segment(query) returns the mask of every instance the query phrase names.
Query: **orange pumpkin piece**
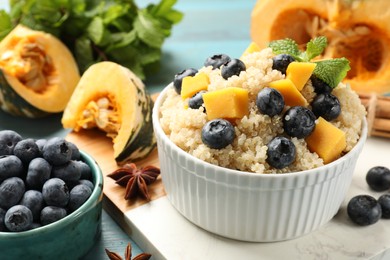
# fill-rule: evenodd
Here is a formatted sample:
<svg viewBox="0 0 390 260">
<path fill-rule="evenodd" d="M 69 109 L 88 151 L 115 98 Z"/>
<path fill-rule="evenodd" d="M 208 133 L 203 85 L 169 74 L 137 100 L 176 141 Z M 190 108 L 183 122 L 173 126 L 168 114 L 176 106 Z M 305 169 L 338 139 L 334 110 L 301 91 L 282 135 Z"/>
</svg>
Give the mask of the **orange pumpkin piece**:
<svg viewBox="0 0 390 260">
<path fill-rule="evenodd" d="M 286 72 L 286 78 L 290 79 L 298 90 L 301 91 L 311 76 L 316 66 L 316 64 L 311 62 L 291 62 L 288 66 Z"/>
<path fill-rule="evenodd" d="M 346 146 L 346 140 L 345 133 L 341 130 L 332 124 L 321 117 L 319 117 L 316 123 L 315 129 L 306 139 L 308 147 L 311 152 L 315 152 L 323 159 L 325 164 L 329 163 L 339 158 L 342 152 Z"/>
<path fill-rule="evenodd" d="M 291 80 L 287 78 L 288 79 L 283 79 L 271 82 L 269 85 L 270 87 L 275 89 L 279 91 L 282 95 L 287 106 L 307 106 L 307 102 L 303 95 L 302 95 Z"/>
<path fill-rule="evenodd" d="M 208 92 L 203 94 L 203 98 L 205 107 L 207 112 L 207 116 L 208 120 L 219 118 L 232 119 L 236 119 L 241 118 L 249 113 L 249 99 L 248 90 L 242 88 L 234 87 L 231 87 L 223 89 Z"/>
<path fill-rule="evenodd" d="M 207 74 L 201 72 L 194 76 L 188 76 L 183 78 L 182 83 L 181 95 L 183 99 L 189 98 L 196 94 L 197 93 L 202 90 L 207 90 L 210 82 Z"/>
</svg>

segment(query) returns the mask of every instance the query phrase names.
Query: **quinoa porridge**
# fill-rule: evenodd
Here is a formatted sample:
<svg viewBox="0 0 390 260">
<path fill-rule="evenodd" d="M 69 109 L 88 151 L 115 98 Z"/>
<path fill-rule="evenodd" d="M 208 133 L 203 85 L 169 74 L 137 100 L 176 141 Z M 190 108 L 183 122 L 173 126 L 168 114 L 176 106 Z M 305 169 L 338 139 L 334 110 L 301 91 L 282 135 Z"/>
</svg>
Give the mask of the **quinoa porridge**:
<svg viewBox="0 0 390 260">
<path fill-rule="evenodd" d="M 160 109 L 160 121 L 162 128 L 166 134 L 175 144 L 186 152 L 204 161 L 220 166 L 238 170 L 259 173 L 285 173 L 310 169 L 324 165 L 324 160 L 315 152 L 310 151 L 306 138 L 288 137 L 295 147 L 296 155 L 294 161 L 286 167 L 280 168 L 272 167 L 267 161 L 268 144 L 275 136 L 287 136 L 283 127 L 283 114 L 290 106 L 284 106 L 282 113 L 272 116 L 260 113 L 256 103 L 257 94 L 272 82 L 284 79 L 285 75 L 276 69 L 272 69 L 274 55 L 270 47 L 266 49 L 244 55 L 240 59 L 245 65 L 246 69 L 240 72 L 238 76 L 234 75 L 225 80 L 220 74 L 223 67 L 214 69 L 212 66 L 202 67 L 196 74 L 203 73 L 208 76 L 209 82 L 206 92 L 235 87 L 246 89 L 248 93 L 248 111 L 242 118 L 230 119 L 234 129 L 234 138 L 232 143 L 220 149 L 211 148 L 202 141 L 202 128 L 209 120 L 204 105 L 196 109 L 189 108 L 188 104 L 189 98 L 184 98 L 176 92 L 172 86 L 168 91 L 167 96 Z M 328 121 L 333 125 L 345 133 L 345 145 L 340 156 L 351 150 L 359 139 L 365 111 L 357 94 L 343 83 L 339 83 L 337 87 L 332 90 L 332 94 L 339 100 L 341 111 L 337 118 Z M 307 101 L 306 107 L 311 108 L 311 103 L 317 95 L 309 79 L 300 92 Z M 225 104 L 219 104 L 222 108 Z"/>
</svg>

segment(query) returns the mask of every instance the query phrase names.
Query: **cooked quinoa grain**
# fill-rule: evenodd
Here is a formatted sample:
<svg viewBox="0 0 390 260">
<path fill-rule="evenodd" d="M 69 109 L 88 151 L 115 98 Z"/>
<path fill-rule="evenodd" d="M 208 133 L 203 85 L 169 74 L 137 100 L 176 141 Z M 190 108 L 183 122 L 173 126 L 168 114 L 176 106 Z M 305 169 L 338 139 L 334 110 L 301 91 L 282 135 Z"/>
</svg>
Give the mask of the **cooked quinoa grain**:
<svg viewBox="0 0 390 260">
<path fill-rule="evenodd" d="M 232 87 L 239 87 L 249 90 L 249 114 L 240 119 L 234 121 L 236 137 L 231 145 L 219 150 L 210 148 L 203 144 L 201 138 L 201 131 L 203 126 L 207 121 L 207 116 L 203 107 L 196 109 L 188 109 L 188 99 L 183 100 L 171 87 L 168 91 L 167 96 L 160 109 L 161 116 L 160 121 L 162 128 L 169 138 L 179 147 L 190 154 L 200 159 L 213 164 L 233 169 L 258 173 L 285 173 L 311 169 L 323 165 L 323 161 L 316 153 L 310 152 L 304 139 L 290 138 L 296 147 L 297 154 L 296 159 L 290 166 L 282 169 L 274 169 L 266 162 L 267 154 L 267 143 L 277 135 L 283 135 L 282 117 L 278 115 L 272 117 L 259 113 L 255 103 L 257 93 L 271 82 L 286 77 L 277 70 L 272 70 L 272 58 L 275 54 L 268 48 L 261 51 L 246 55 L 240 59 L 246 64 L 246 71 L 242 71 L 238 76 L 233 76 L 226 80 L 222 78 L 220 69 L 213 70 L 211 66 L 202 68 L 198 71 L 208 74 L 210 81 L 208 91 Z M 339 100 L 341 104 L 341 113 L 339 117 L 330 122 L 346 133 L 347 146 L 343 153 L 350 151 L 358 141 L 361 132 L 362 120 L 366 113 L 357 94 L 341 82 L 332 92 Z M 316 95 L 309 80 L 301 92 L 310 104 Z"/>
</svg>

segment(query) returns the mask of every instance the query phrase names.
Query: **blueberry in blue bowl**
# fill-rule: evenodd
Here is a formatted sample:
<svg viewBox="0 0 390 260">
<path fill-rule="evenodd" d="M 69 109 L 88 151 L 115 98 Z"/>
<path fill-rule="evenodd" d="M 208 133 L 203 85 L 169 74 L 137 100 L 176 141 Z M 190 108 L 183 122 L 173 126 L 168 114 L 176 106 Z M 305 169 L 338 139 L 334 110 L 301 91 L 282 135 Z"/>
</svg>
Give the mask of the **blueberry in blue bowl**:
<svg viewBox="0 0 390 260">
<path fill-rule="evenodd" d="M 89 166 L 90 170 L 89 174 L 91 178 L 89 182 L 93 183 L 93 188 L 87 185 L 79 184 L 73 187 L 72 190 L 81 185 L 83 188 L 78 188 L 73 192 L 69 191 L 68 204 L 67 208 L 49 205 L 54 202 L 42 202 L 46 206 L 40 212 L 40 216 L 33 210 L 30 210 L 28 205 L 34 202 L 39 203 L 41 190 L 33 193 L 35 194 L 28 194 L 24 193 L 20 203 L 13 206 L 6 206 L 0 207 L 0 259 L 24 259 L 27 254 L 29 259 L 78 259 L 87 254 L 99 238 L 101 231 L 102 198 L 103 190 L 103 176 L 100 168 L 94 159 L 85 152 L 80 151 L 80 160 Z M 82 194 L 82 196 L 74 196 L 72 193 Z M 35 220 L 40 217 L 40 223 Z M 89 196 L 85 196 L 86 192 Z"/>
</svg>

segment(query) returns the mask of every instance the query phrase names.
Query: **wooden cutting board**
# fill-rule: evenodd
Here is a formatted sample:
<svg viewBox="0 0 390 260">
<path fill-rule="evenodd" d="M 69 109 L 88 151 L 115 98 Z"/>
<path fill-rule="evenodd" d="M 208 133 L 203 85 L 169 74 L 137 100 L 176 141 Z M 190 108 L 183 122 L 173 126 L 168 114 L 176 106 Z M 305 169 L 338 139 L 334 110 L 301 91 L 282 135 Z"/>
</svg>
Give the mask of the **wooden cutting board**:
<svg viewBox="0 0 390 260">
<path fill-rule="evenodd" d="M 102 170 L 104 179 L 104 184 L 103 191 L 105 196 L 123 213 L 129 210 L 149 202 L 147 200 L 140 198 L 136 198 L 132 200 L 124 200 L 125 192 L 125 188 L 117 185 L 113 179 L 107 177 L 108 174 L 119 168 L 116 163 L 113 154 L 112 140 L 104 135 L 106 134 L 98 130 L 85 130 L 78 132 L 72 132 L 67 135 L 66 139 L 76 144 L 79 148 L 92 156 L 96 161 Z M 148 186 L 151 199 L 152 201 L 165 195 L 165 191 L 162 184 L 160 175 L 156 181 Z M 143 167 L 149 165 L 160 167 L 156 147 L 148 157 L 140 161 L 135 162 L 138 167 Z"/>
</svg>

